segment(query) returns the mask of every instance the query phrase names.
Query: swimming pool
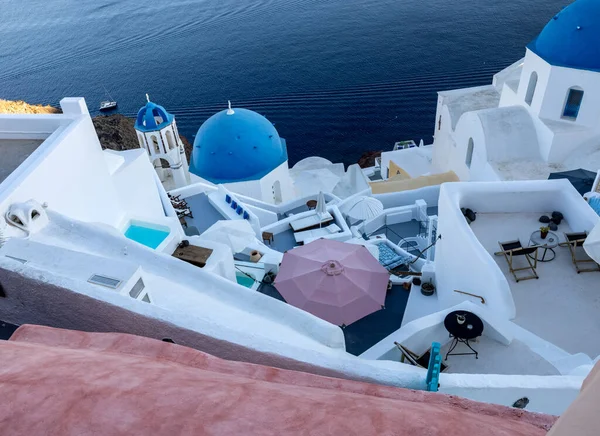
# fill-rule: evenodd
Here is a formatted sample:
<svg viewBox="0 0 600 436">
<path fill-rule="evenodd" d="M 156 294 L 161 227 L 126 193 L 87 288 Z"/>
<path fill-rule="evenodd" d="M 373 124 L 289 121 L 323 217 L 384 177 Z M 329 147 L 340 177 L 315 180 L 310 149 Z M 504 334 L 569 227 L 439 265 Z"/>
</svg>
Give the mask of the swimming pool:
<svg viewBox="0 0 600 436">
<path fill-rule="evenodd" d="M 170 232 L 167 230 L 163 230 L 150 227 L 146 224 L 139 222 L 132 222 L 126 230 L 124 234 L 126 238 L 133 240 L 150 248 L 155 249 L 166 239 Z"/>
<path fill-rule="evenodd" d="M 236 277 L 237 283 L 248 288 L 252 288 L 255 282 L 254 278 L 247 275 L 241 272 L 236 272 Z"/>
</svg>

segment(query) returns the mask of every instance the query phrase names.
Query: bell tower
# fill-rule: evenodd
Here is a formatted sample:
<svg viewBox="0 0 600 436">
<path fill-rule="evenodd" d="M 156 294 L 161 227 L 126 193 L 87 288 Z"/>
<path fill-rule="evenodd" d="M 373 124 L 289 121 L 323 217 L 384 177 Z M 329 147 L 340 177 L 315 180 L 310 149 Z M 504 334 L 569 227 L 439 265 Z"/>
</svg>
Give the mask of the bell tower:
<svg viewBox="0 0 600 436">
<path fill-rule="evenodd" d="M 163 107 L 150 101 L 148 94 L 146 94 L 147 104 L 140 109 L 137 115 L 135 126 L 140 147 L 145 149 L 161 181 L 167 190 L 183 187 L 190 183 L 188 164 L 183 144 L 179 136 L 174 116 L 166 111 Z"/>
</svg>

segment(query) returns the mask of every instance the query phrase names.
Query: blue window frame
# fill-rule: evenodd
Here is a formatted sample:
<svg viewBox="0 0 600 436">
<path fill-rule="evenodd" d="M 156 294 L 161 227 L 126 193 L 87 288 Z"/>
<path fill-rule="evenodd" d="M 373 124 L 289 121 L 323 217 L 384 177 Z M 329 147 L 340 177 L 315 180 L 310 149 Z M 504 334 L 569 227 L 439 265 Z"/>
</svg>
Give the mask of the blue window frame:
<svg viewBox="0 0 600 436">
<path fill-rule="evenodd" d="M 576 120 L 582 103 L 584 92 L 583 90 L 570 88 L 569 91 L 563 112 L 563 117 Z"/>
</svg>

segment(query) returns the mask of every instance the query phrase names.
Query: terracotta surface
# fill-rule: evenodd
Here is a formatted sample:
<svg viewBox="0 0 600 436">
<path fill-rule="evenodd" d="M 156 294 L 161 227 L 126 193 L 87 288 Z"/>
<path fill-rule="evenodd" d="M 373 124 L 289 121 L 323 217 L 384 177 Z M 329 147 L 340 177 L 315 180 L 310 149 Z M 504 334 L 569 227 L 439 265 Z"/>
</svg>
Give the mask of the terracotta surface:
<svg viewBox="0 0 600 436">
<path fill-rule="evenodd" d="M 186 347 L 126 334 L 88 333 L 37 326 L 23 326 L 16 331 L 11 340 L 0 343 L 0 387 L 1 391 L 0 426 L 3 435 L 101 435 L 129 434 L 159 435 L 242 434 L 278 435 L 283 434 L 360 435 L 544 435 L 556 418 L 444 395 L 413 391 L 327 377 L 220 359 Z"/>
<path fill-rule="evenodd" d="M 583 383 L 580 394 L 559 419 L 548 434 L 548 436 L 596 436 L 600 434 L 600 415 L 598 412 L 600 405 L 600 363 L 596 363 L 594 367 Z"/>
</svg>

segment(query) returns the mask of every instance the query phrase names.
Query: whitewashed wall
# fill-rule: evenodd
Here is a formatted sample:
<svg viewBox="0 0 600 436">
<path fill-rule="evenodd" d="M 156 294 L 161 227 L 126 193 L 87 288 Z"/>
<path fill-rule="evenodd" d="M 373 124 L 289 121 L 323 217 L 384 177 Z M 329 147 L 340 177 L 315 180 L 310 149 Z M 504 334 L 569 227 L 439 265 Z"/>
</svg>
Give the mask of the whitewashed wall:
<svg viewBox="0 0 600 436">
<path fill-rule="evenodd" d="M 114 226 L 118 224 L 123 214 L 118 192 L 113 184 L 90 117 L 86 114 L 70 119 L 65 115 L 51 115 L 65 121 L 71 121 L 68 125 L 49 137 L 26 161 L 3 186 L 5 191 L 0 195 L 0 214 L 4 214 L 10 204 L 34 199 L 41 203 L 47 202 L 52 209 L 79 220 L 101 222 Z"/>
<path fill-rule="evenodd" d="M 112 175 L 111 179 L 121 204 L 121 210 L 125 213 L 152 220 L 166 215 L 166 211 L 164 211 L 159 191 L 156 186 L 155 181 L 155 173 L 151 164 L 150 165 L 143 149 L 138 149 L 121 152 L 120 153 L 125 159 L 124 165 Z"/>
</svg>

